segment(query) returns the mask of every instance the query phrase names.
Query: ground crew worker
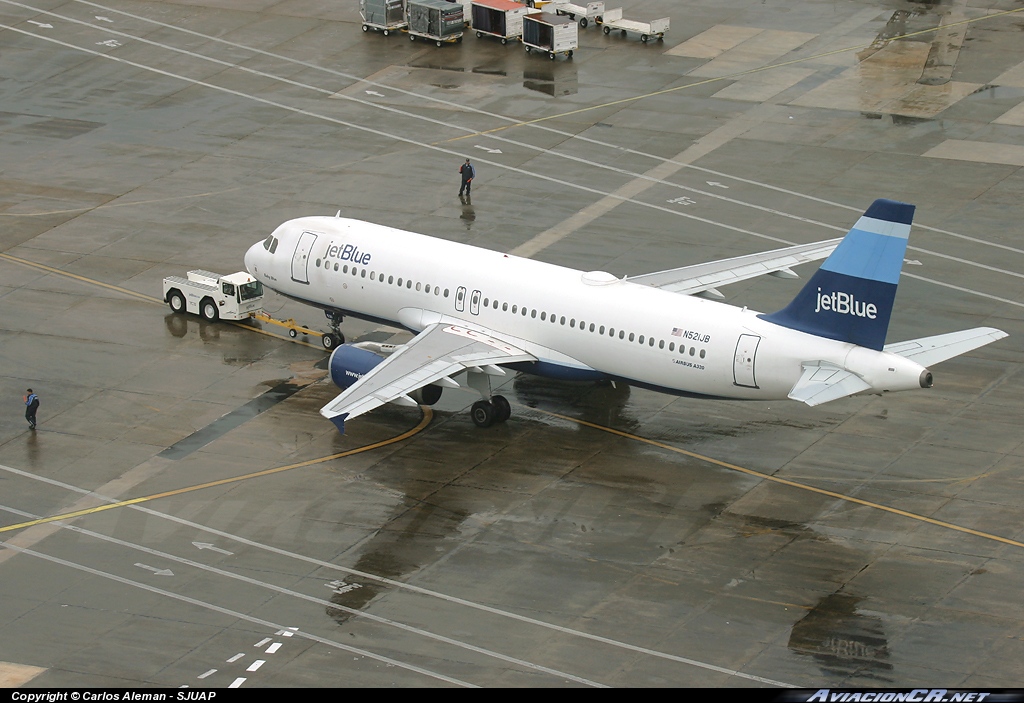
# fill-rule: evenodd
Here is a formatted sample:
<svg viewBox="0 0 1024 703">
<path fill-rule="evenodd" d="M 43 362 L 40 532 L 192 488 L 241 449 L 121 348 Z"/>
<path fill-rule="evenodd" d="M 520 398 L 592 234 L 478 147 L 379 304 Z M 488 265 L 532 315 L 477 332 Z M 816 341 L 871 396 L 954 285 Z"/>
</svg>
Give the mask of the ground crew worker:
<svg viewBox="0 0 1024 703">
<path fill-rule="evenodd" d="M 30 429 L 35 430 L 36 426 L 36 415 L 39 405 L 39 397 L 29 388 L 24 399 L 26 407 L 25 415 L 26 419 L 29 423 Z"/>
<path fill-rule="evenodd" d="M 461 185 L 459 195 L 462 196 L 464 191 L 467 196 L 470 195 L 471 185 L 472 181 L 475 176 L 475 169 L 472 165 L 469 158 L 466 158 L 465 163 L 460 167 L 459 172 L 461 175 Z"/>
</svg>

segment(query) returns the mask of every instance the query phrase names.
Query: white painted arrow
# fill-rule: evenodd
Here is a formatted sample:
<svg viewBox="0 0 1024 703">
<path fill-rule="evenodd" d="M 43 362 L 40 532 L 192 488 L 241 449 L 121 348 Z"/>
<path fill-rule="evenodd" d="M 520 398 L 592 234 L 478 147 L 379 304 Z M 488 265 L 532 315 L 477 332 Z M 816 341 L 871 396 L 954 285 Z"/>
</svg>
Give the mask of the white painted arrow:
<svg viewBox="0 0 1024 703">
<path fill-rule="evenodd" d="M 39 22 L 37 21 L 32 20 L 28 20 L 28 22 L 42 28 L 52 28 L 53 26 L 54 25 Z"/>
<path fill-rule="evenodd" d="M 491 154 L 500 154 L 503 152 L 499 149 L 493 149 L 480 145 L 474 145 L 475 148 L 484 150 Z"/>
<path fill-rule="evenodd" d="M 103 21 L 105 22 L 112 23 L 112 20 L 106 17 L 102 16 L 95 16 L 95 19 L 99 21 Z"/>
<path fill-rule="evenodd" d="M 196 547 L 201 550 L 205 549 L 221 553 L 227 555 L 233 555 L 233 552 L 228 551 L 217 547 L 210 543 L 204 543 L 193 541 L 192 544 Z"/>
<path fill-rule="evenodd" d="M 172 571 L 168 569 L 159 569 L 140 563 L 135 563 L 134 566 L 142 568 L 148 570 L 152 572 L 156 575 L 167 576 L 172 576 L 174 575 Z"/>
<path fill-rule="evenodd" d="M 379 93 L 379 92 L 368 90 L 365 91 L 366 94 L 378 97 L 385 97 L 384 94 Z"/>
<path fill-rule="evenodd" d="M 710 186 L 715 187 L 719 187 L 724 189 L 728 189 L 730 187 L 719 182 L 709 181 L 705 182 Z"/>
<path fill-rule="evenodd" d="M 904 263 L 908 265 L 924 265 L 918 260 L 912 260 L 904 259 Z"/>
</svg>

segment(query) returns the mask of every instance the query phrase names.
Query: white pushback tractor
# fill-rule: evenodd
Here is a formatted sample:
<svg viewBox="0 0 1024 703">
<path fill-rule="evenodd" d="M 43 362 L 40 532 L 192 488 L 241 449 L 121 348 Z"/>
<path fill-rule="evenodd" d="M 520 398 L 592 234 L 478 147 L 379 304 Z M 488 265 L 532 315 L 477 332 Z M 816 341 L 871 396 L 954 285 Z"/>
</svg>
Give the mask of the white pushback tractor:
<svg viewBox="0 0 1024 703">
<path fill-rule="evenodd" d="M 222 276 L 216 273 L 202 270 L 188 271 L 187 277 L 169 276 L 163 279 L 163 291 L 164 299 L 175 313 L 191 312 L 213 322 L 219 319 L 238 320 L 253 317 L 261 310 L 263 301 L 263 285 L 245 271 Z"/>
</svg>

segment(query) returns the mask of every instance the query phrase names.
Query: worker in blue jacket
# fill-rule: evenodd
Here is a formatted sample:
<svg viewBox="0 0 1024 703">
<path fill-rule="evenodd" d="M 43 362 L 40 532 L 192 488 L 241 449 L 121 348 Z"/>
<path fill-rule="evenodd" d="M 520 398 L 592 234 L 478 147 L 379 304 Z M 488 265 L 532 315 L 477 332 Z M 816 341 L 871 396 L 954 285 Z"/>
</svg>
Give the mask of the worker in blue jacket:
<svg viewBox="0 0 1024 703">
<path fill-rule="evenodd" d="M 459 172 L 461 175 L 461 185 L 459 195 L 462 196 L 464 191 L 467 196 L 470 195 L 471 185 L 472 181 L 475 176 L 475 169 L 472 165 L 470 159 L 466 158 L 465 163 L 460 167 Z"/>
<path fill-rule="evenodd" d="M 29 388 L 24 399 L 26 408 L 25 415 L 26 419 L 29 423 L 30 429 L 34 430 L 36 427 L 36 415 L 39 405 L 39 397 Z"/>
</svg>

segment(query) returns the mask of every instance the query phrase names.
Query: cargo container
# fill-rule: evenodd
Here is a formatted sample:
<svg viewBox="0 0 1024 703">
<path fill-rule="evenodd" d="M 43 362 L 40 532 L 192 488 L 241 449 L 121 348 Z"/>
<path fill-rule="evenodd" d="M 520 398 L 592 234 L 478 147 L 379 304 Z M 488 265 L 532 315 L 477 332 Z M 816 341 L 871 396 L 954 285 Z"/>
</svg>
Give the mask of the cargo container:
<svg viewBox="0 0 1024 703">
<path fill-rule="evenodd" d="M 523 33 L 523 17 L 531 11 L 526 6 L 511 0 L 472 0 L 472 26 L 478 38 L 485 35 L 499 37 L 502 44 L 506 44 L 508 39 L 521 37 Z"/>
<path fill-rule="evenodd" d="M 360 0 L 360 14 L 363 22 L 362 29 L 366 33 L 369 29 L 380 30 L 386 37 L 390 32 L 399 30 L 407 25 L 406 16 L 405 0 Z"/>
<path fill-rule="evenodd" d="M 524 17 L 523 36 L 522 40 L 528 54 L 534 49 L 547 54 L 550 59 L 554 60 L 557 54 L 563 54 L 570 58 L 573 56 L 573 50 L 579 46 L 578 37 L 578 27 L 575 21 L 569 18 L 541 12 L 528 14 Z"/>
<path fill-rule="evenodd" d="M 407 30 L 412 41 L 418 36 L 433 41 L 439 46 L 446 42 L 461 42 L 465 24 L 462 4 L 451 3 L 441 0 L 407 0 Z"/>
</svg>

